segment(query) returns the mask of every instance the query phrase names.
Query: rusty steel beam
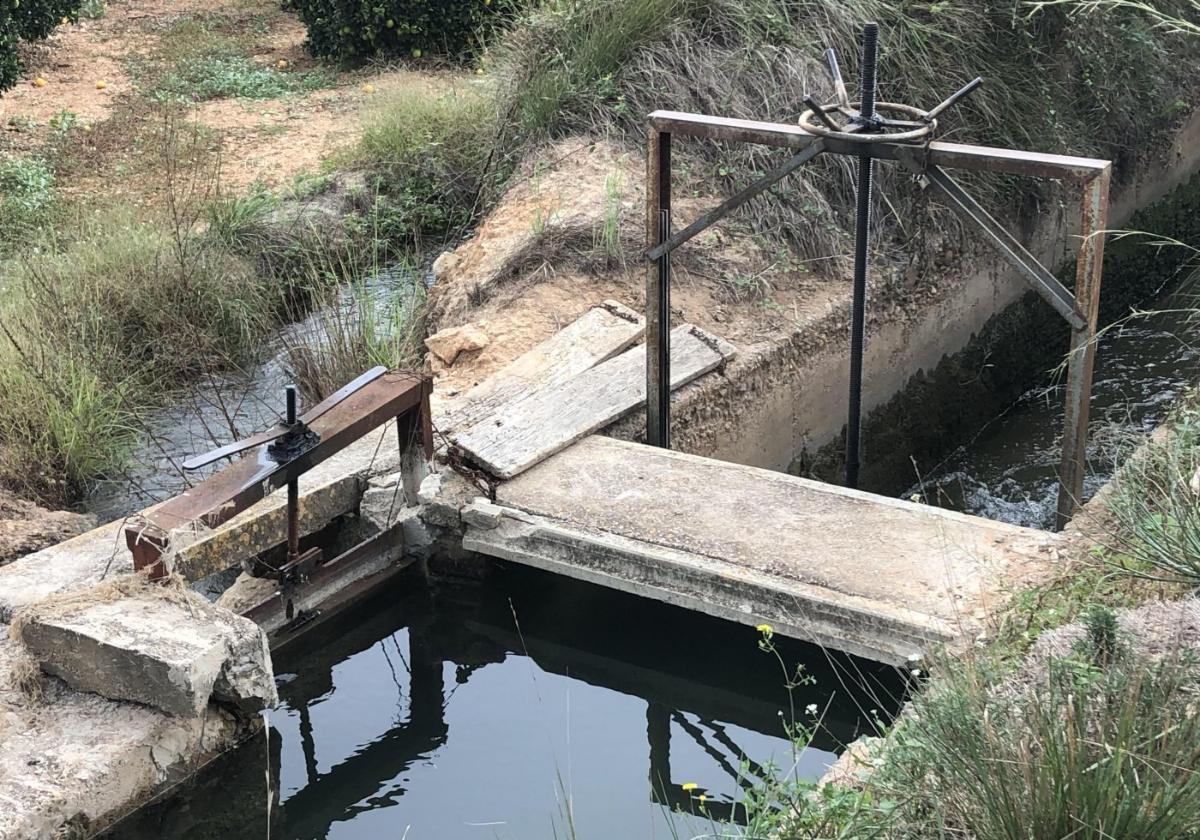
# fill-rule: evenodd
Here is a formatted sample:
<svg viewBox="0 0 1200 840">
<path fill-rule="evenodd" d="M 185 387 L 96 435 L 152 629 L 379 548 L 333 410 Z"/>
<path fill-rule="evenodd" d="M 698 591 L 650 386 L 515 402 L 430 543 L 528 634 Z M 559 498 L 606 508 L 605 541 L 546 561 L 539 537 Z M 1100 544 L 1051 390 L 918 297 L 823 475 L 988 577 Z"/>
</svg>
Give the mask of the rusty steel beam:
<svg viewBox="0 0 1200 840">
<path fill-rule="evenodd" d="M 735 194 L 716 207 L 702 215 L 682 230 L 675 232 L 649 249 L 645 255 L 646 259 L 654 261 L 700 233 L 739 207 L 759 195 L 806 163 L 824 151 L 824 142 L 819 139 L 759 180 Z"/>
<path fill-rule="evenodd" d="M 1111 166 L 1108 161 L 1080 157 L 1046 154 L 980 146 L 938 142 L 930 142 L 927 148 L 927 163 L 946 168 L 1002 173 L 1081 182 L 1089 181 Z M 706 139 L 733 141 L 796 149 L 806 148 L 819 138 L 797 125 L 736 119 L 669 111 L 654 111 L 648 118 L 652 131 Z M 826 137 L 826 151 L 855 156 L 862 154 L 885 160 L 898 160 L 913 146 L 881 140 L 875 143 L 848 142 Z"/>
<path fill-rule="evenodd" d="M 392 371 L 375 379 L 315 419 L 309 428 L 321 438 L 318 443 L 292 460 L 280 464 L 268 457 L 267 446 L 263 445 L 189 490 L 136 518 L 125 527 L 126 542 L 133 556 L 135 571 L 150 567 L 152 577 L 159 577 L 165 573 L 160 560 L 169 549 L 171 531 L 197 525 L 217 527 L 276 489 L 286 485 L 374 429 L 409 412 L 420 410 L 423 424 L 429 423 L 428 400 L 432 385 L 429 377 L 402 371 Z M 420 435 L 428 457 L 432 457 L 431 431 Z"/>
<path fill-rule="evenodd" d="M 1081 243 L 1076 263 L 1075 306 L 1086 318 L 1085 324 L 1072 330 L 1065 391 L 1059 491 L 1056 513 L 1056 526 L 1061 530 L 1069 521 L 1082 503 L 1087 450 L 1089 411 L 1096 349 L 1096 334 L 1101 286 L 1104 242 L 1108 211 L 1111 168 L 1106 166 L 1097 176 L 1084 185 L 1080 229 Z"/>
<path fill-rule="evenodd" d="M 670 336 L 669 255 L 665 254 L 657 260 L 648 263 L 646 277 L 646 338 L 647 358 L 646 381 L 646 442 L 650 445 L 669 448 L 670 442 L 669 400 L 670 396 Z M 647 150 L 646 205 L 646 232 L 648 248 L 665 241 L 667 233 L 664 217 L 669 218 L 671 207 L 671 133 L 650 127 Z"/>
<path fill-rule="evenodd" d="M 1086 319 L 1077 308 L 1071 292 L 969 194 L 946 172 L 935 165 L 923 165 L 921 150 L 915 148 L 900 157 L 901 164 L 914 173 L 923 176 L 928 184 L 963 218 L 975 224 L 1005 259 L 1022 274 L 1027 283 L 1076 330 L 1085 326 Z"/>
</svg>

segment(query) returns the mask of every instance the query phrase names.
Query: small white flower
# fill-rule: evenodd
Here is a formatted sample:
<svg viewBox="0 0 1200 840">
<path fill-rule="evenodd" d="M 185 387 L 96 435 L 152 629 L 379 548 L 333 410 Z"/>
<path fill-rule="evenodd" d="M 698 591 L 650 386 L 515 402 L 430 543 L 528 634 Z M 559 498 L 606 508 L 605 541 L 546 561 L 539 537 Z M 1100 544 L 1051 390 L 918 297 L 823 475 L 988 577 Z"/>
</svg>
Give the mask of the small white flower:
<svg viewBox="0 0 1200 840">
<path fill-rule="evenodd" d="M 809 715 L 813 715 L 817 714 L 818 710 L 818 704 L 812 703 L 806 707 L 806 711 Z"/>
<path fill-rule="evenodd" d="M 921 669 L 915 668 L 910 671 L 911 676 L 918 677 L 922 674 Z"/>
</svg>

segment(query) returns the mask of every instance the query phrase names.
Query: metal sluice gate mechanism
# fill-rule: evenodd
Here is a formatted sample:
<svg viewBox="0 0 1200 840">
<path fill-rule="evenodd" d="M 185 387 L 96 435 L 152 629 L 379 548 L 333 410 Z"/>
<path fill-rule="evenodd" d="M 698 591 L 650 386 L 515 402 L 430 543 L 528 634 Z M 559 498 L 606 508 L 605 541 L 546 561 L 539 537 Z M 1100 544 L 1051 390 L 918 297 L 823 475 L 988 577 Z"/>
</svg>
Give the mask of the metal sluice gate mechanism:
<svg viewBox="0 0 1200 840">
<path fill-rule="evenodd" d="M 876 101 L 879 25 L 867 22 L 862 31 L 861 90 L 858 101 L 851 101 L 834 49 L 824 52 L 835 95 L 823 105 L 809 95 L 797 123 L 777 123 L 659 110 L 649 115 L 649 142 L 647 147 L 646 218 L 647 419 L 646 440 L 652 445 L 670 448 L 670 320 L 671 252 L 824 153 L 856 159 L 856 208 L 845 458 L 845 485 L 856 488 L 859 482 L 864 349 L 873 170 L 875 160 L 893 161 L 913 175 L 919 185 L 974 227 L 1019 274 L 1026 283 L 1067 322 L 1071 330 L 1071 352 L 1068 358 L 1057 521 L 1060 528 L 1071 516 L 1082 498 L 1088 417 L 1111 161 L 935 141 L 940 117 L 984 84 L 977 76 L 930 110 L 899 103 Z M 948 173 L 949 168 L 1052 179 L 1083 187 L 1075 287 L 1070 291 Z M 676 232 L 672 230 L 672 144 L 675 136 L 786 148 L 792 157 Z"/>
<path fill-rule="evenodd" d="M 400 463 L 407 493 L 423 476 L 420 467 L 432 457 L 433 443 L 429 404 L 431 378 L 412 372 L 376 367 L 359 376 L 302 414 L 298 413 L 298 390 L 293 384 L 285 387 L 285 414 L 271 429 L 183 460 L 182 468 L 193 472 L 228 457 L 242 456 L 185 492 L 141 514 L 125 526 L 124 533 L 135 571 L 144 571 L 152 579 L 163 579 L 172 572 L 176 554 L 200 536 L 229 520 L 280 487 L 287 488 L 285 553 L 281 562 L 273 564 L 264 560 L 269 551 L 260 553 L 251 564 L 256 575 L 272 578 L 278 586 L 274 595 L 242 613 L 257 620 L 274 611 L 281 611 L 286 622 L 301 621 L 307 616 L 295 614 L 294 600 L 308 586 L 327 584 L 344 575 L 354 576 L 355 566 L 384 554 L 393 555 L 402 550 L 399 528 L 390 528 L 329 559 L 318 547 L 300 550 L 301 524 L 299 481 L 303 474 L 391 420 L 396 421 Z"/>
</svg>

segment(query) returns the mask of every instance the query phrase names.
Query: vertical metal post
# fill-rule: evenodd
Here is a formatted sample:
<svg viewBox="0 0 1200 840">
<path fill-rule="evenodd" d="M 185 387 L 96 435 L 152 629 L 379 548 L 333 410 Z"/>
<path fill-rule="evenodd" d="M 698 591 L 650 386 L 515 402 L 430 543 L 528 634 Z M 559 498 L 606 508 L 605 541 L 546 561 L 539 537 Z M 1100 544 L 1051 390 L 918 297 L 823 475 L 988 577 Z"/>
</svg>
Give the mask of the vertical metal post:
<svg viewBox="0 0 1200 840">
<path fill-rule="evenodd" d="M 669 254 L 665 254 L 646 268 L 646 409 L 647 419 L 646 442 L 651 445 L 669 448 L 670 410 L 670 297 L 669 293 L 670 279 Z M 651 128 L 648 135 L 646 189 L 646 215 L 647 249 L 661 243 L 668 237 L 671 201 L 671 134 Z"/>
<path fill-rule="evenodd" d="M 298 544 L 299 540 L 298 517 L 298 478 L 294 478 L 287 483 L 287 503 L 286 507 L 287 523 L 287 563 L 291 564 L 299 560 Z M 286 422 L 290 426 L 296 423 L 298 414 L 297 408 L 298 392 L 297 386 L 293 384 L 285 385 L 286 415 Z"/>
<path fill-rule="evenodd" d="M 850 354 L 850 374 L 845 455 L 845 486 L 857 488 L 860 460 L 862 369 L 864 352 L 866 289 L 869 253 L 869 230 L 870 226 L 873 159 L 869 154 L 859 154 L 857 166 L 855 253 Z M 870 22 L 864 26 L 862 44 L 862 80 L 860 114 L 864 120 L 874 119 L 878 46 L 878 23 Z M 870 132 L 872 127 L 868 124 L 861 127 L 864 132 Z"/>
<path fill-rule="evenodd" d="M 1090 400 L 1096 347 L 1095 341 L 1103 264 L 1104 233 L 1107 222 L 1110 169 L 1106 169 L 1084 185 L 1080 235 L 1082 239 L 1077 259 L 1074 295 L 1076 308 L 1086 319 L 1085 327 L 1072 330 L 1066 382 L 1059 490 L 1056 514 L 1056 527 L 1060 530 L 1067 524 L 1081 504 L 1085 474 Z"/>
</svg>

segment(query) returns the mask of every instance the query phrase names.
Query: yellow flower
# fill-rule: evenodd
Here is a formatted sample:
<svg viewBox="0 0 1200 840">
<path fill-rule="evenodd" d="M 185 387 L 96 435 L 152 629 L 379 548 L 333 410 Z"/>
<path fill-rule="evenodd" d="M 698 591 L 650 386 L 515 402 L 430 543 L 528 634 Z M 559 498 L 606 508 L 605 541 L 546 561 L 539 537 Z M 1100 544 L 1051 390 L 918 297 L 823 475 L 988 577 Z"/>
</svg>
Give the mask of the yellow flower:
<svg viewBox="0 0 1200 840">
<path fill-rule="evenodd" d="M 683 791 L 689 791 L 697 789 L 699 787 L 697 783 L 693 782 L 689 782 L 682 785 L 681 787 Z"/>
<path fill-rule="evenodd" d="M 764 623 L 756 626 L 756 630 L 761 633 L 765 635 L 769 635 L 773 633 L 773 627 L 769 624 Z"/>
<path fill-rule="evenodd" d="M 698 798 L 699 802 L 702 803 L 706 802 L 707 797 L 703 794 L 700 794 Z"/>
</svg>

